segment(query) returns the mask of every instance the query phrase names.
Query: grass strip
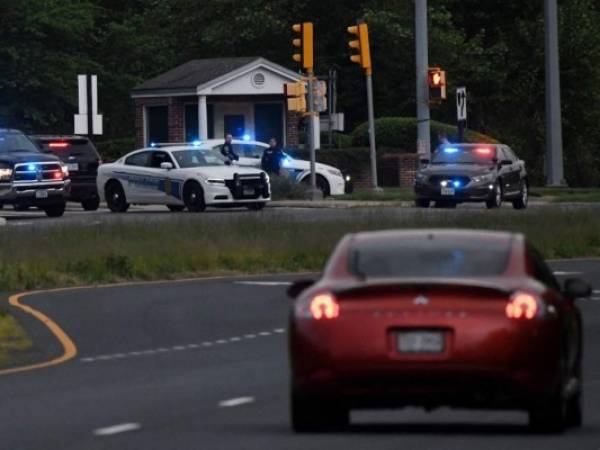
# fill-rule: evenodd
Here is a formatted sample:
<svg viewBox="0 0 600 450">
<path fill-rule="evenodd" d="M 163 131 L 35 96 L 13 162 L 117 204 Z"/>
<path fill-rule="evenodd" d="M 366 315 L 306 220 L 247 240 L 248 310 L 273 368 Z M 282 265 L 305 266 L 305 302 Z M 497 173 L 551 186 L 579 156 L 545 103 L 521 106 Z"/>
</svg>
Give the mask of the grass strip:
<svg viewBox="0 0 600 450">
<path fill-rule="evenodd" d="M 321 269 L 336 242 L 346 233 L 368 230 L 403 228 L 456 228 L 522 231 L 549 258 L 566 258 L 600 256 L 600 215 L 594 207 L 569 208 L 553 206 L 520 211 L 454 210 L 420 211 L 391 208 L 376 210 L 357 210 L 330 218 L 316 217 L 313 212 L 300 219 L 271 210 L 256 215 L 228 214 L 213 220 L 203 220 L 203 214 L 183 214 L 165 222 L 113 222 L 91 226 L 83 225 L 56 226 L 32 230 L 25 228 L 5 228 L 0 235 L 0 291 L 137 280 L 170 279 L 211 274 L 317 271 Z"/>
<path fill-rule="evenodd" d="M 8 365 L 12 362 L 14 356 L 31 348 L 32 346 L 32 342 L 23 329 L 14 317 L 8 314 L 6 310 L 0 308 L 0 367 Z"/>
</svg>

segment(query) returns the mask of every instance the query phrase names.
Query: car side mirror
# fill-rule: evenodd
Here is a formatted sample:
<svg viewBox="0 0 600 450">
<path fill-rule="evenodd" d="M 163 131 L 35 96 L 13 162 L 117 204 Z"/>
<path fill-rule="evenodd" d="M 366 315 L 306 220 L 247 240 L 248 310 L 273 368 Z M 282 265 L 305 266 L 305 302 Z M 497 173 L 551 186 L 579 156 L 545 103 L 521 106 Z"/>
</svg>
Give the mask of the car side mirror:
<svg viewBox="0 0 600 450">
<path fill-rule="evenodd" d="M 160 168 L 164 170 L 169 170 L 173 169 L 173 164 L 170 162 L 163 162 L 160 164 Z"/>
<path fill-rule="evenodd" d="M 309 279 L 304 279 L 293 282 L 287 290 L 287 294 L 290 298 L 294 299 L 298 297 L 303 291 L 315 284 L 315 280 Z"/>
<path fill-rule="evenodd" d="M 580 279 L 576 278 L 570 278 L 565 280 L 564 285 L 563 293 L 568 297 L 572 299 L 583 298 L 591 296 L 592 292 L 592 287 L 586 282 Z"/>
</svg>

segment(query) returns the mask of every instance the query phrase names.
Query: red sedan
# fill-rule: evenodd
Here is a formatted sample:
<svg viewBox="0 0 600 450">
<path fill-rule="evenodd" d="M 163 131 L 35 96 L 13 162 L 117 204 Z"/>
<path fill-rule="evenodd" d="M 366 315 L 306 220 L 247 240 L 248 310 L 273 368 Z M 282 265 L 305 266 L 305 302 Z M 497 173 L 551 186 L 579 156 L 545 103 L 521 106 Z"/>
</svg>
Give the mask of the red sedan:
<svg viewBox="0 0 600 450">
<path fill-rule="evenodd" d="M 295 299 L 290 317 L 291 411 L 293 429 L 301 431 L 343 427 L 348 424 L 350 409 L 420 406 L 430 410 L 438 407 L 519 409 L 528 411 L 532 428 L 556 431 L 581 424 L 582 324 L 575 298 L 590 296 L 591 287 L 581 280 L 570 279 L 561 287 L 540 255 L 521 234 L 447 230 L 413 230 L 360 233 L 346 236 L 338 243 L 319 281 L 298 281 L 287 292 Z"/>
</svg>

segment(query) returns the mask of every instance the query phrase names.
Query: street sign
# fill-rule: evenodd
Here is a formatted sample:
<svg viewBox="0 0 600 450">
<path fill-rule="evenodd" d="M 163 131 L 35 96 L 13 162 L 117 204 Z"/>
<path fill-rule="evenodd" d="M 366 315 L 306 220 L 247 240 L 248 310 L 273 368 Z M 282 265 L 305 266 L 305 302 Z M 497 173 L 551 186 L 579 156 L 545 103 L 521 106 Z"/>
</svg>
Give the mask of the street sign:
<svg viewBox="0 0 600 450">
<path fill-rule="evenodd" d="M 331 131 L 344 131 L 344 113 L 332 113 L 331 116 Z M 325 116 L 321 116 L 320 121 L 322 131 L 330 131 L 330 115 Z"/>
<path fill-rule="evenodd" d="M 460 122 L 467 120 L 467 98 L 466 87 L 459 87 L 456 91 L 457 120 Z"/>
<path fill-rule="evenodd" d="M 82 135 L 103 135 L 102 119 L 103 117 L 97 113 L 98 106 L 97 89 L 97 75 L 80 74 L 78 77 L 78 96 L 79 114 L 74 115 L 74 133 Z"/>
<path fill-rule="evenodd" d="M 314 101 L 313 110 L 319 112 L 323 112 L 327 111 L 327 81 L 317 80 L 314 84 L 313 90 L 314 88 L 313 97 Z"/>
</svg>

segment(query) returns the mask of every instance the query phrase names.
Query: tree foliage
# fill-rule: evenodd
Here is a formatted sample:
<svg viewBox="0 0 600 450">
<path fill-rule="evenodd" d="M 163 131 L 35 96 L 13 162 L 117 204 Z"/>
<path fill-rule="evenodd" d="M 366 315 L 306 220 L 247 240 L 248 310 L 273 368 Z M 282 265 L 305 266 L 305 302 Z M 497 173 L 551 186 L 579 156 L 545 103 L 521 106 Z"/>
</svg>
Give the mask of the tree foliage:
<svg viewBox="0 0 600 450">
<path fill-rule="evenodd" d="M 374 70 L 375 104 L 377 117 L 415 115 L 414 2 L 403 0 L 229 0 L 39 0 L 0 0 L 0 126 L 12 126 L 34 132 L 70 132 L 76 107 L 76 74 L 95 73 L 99 76 L 100 108 L 105 117 L 106 138 L 121 138 L 133 135 L 133 111 L 129 91 L 138 83 L 193 58 L 229 56 L 262 56 L 293 69 L 290 24 L 310 20 L 315 21 L 317 73 L 325 74 L 329 68 L 336 67 L 339 75 L 339 110 L 345 112 L 347 124 L 353 127 L 366 119 L 365 84 L 361 70 L 349 61 L 347 26 L 364 17 L 370 27 Z M 526 159 L 538 182 L 543 179 L 545 142 L 544 43 L 543 1 L 499 0 L 438 0 L 429 2 L 429 62 L 447 70 L 450 100 L 432 111 L 432 119 L 448 123 L 455 122 L 454 89 L 463 84 L 469 91 L 469 128 L 493 136 L 515 148 Z M 567 180 L 571 184 L 600 185 L 600 34 L 600 8 L 596 0 L 559 0 L 563 132 Z"/>
</svg>

